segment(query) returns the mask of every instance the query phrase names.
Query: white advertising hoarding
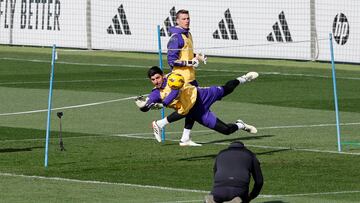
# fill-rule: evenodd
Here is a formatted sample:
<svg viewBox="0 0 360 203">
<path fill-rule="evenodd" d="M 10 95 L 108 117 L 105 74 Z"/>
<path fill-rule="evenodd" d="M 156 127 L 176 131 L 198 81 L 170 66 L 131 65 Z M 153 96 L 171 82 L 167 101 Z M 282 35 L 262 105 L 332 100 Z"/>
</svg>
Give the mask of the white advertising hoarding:
<svg viewBox="0 0 360 203">
<path fill-rule="evenodd" d="M 160 0 L 147 1 L 143 0 L 79 0 L 75 1 L 67 0 L 0 0 L 0 44 L 47 46 L 54 44 L 60 47 L 101 49 L 148 52 L 157 52 L 158 46 L 157 24 L 161 29 L 161 37 L 162 51 L 166 53 L 166 45 L 169 39 L 168 27 L 175 25 L 175 13 L 180 9 L 186 9 L 190 11 L 191 23 L 190 27 L 194 41 L 194 48 L 209 55 L 258 58 L 270 58 L 312 60 L 311 38 L 317 36 L 318 41 L 315 51 L 318 55 L 318 60 L 330 61 L 329 43 L 328 38 L 330 32 L 334 34 L 335 61 L 360 63 L 360 15 L 357 11 L 360 6 L 360 2 L 353 0 L 349 0 L 345 2 L 336 2 L 328 0 L 315 0 L 315 10 L 316 30 L 311 30 L 310 1 L 296 0 L 288 1 L 284 0 L 268 1 L 258 0 L 248 1 L 226 0 L 222 1 L 214 0 L 203 1 L 183 0 L 176 0 L 172 1 Z"/>
<path fill-rule="evenodd" d="M 208 25 L 209 34 L 204 39 L 203 34 L 198 35 L 197 37 L 203 46 L 223 47 L 225 48 L 210 51 L 217 55 L 247 57 L 278 58 L 289 58 L 304 59 L 309 57 L 309 43 L 293 43 L 296 41 L 310 40 L 309 27 L 304 27 L 303 24 L 309 21 L 309 15 L 308 4 L 301 1 L 292 1 L 291 4 L 286 1 L 257 1 L 248 2 L 234 1 L 231 5 L 212 6 L 217 9 L 207 15 L 210 21 Z M 229 22 L 227 22 L 225 16 L 231 15 L 233 25 L 238 39 L 229 37 L 227 40 L 222 33 L 218 38 L 213 37 L 214 32 L 220 31 L 221 23 L 223 19 L 227 30 L 229 34 Z"/>
<path fill-rule="evenodd" d="M 319 40 L 319 60 L 330 61 L 329 34 L 332 32 L 334 49 L 335 61 L 360 63 L 360 15 L 359 11 L 360 7 L 360 1 L 350 0 L 346 1 L 346 3 L 339 1 L 331 1 L 321 0 L 316 0 L 316 18 L 318 38 L 323 40 Z"/>
<path fill-rule="evenodd" d="M 145 51 L 154 52 L 157 48 L 157 33 L 156 26 L 158 22 L 155 17 L 160 17 L 159 13 L 154 13 L 155 9 L 158 4 L 146 1 L 137 1 L 125 0 L 123 1 L 92 1 L 92 11 L 91 9 L 92 16 L 91 20 L 92 40 L 92 48 L 97 49 L 127 50 L 132 51 Z M 160 11 L 162 9 L 156 8 Z"/>
<path fill-rule="evenodd" d="M 27 45 L 50 46 L 53 44 L 63 47 L 86 48 L 86 0 L 79 0 L 75 1 L 67 0 L 46 0 L 42 1 L 34 0 L 0 0 L 0 35 L 8 35 L 4 37 L 0 37 L 2 43 L 9 43 L 12 39 L 12 44 L 19 45 Z M 9 38 L 11 34 L 13 38 Z"/>
<path fill-rule="evenodd" d="M 232 1 L 221 2 L 217 1 L 209 1 L 200 8 L 198 2 L 188 0 L 176 1 L 143 1 L 125 0 L 121 1 L 92 1 L 92 46 L 96 49 L 107 49 L 126 50 L 149 51 L 156 52 L 158 46 L 157 39 L 157 24 L 166 32 L 161 38 L 164 51 L 170 35 L 166 31 L 166 27 L 174 24 L 173 13 L 180 9 L 188 9 L 191 17 L 191 30 L 194 40 L 195 48 L 209 54 L 225 56 L 252 57 L 281 58 L 308 59 L 310 55 L 309 43 L 293 43 L 294 41 L 310 41 L 309 14 L 309 4 L 300 0 L 290 3 L 286 1 L 264 2 L 259 0 L 250 2 Z M 126 34 L 124 22 L 128 27 L 130 32 Z M 280 35 L 280 39 L 275 37 L 276 33 Z"/>
</svg>

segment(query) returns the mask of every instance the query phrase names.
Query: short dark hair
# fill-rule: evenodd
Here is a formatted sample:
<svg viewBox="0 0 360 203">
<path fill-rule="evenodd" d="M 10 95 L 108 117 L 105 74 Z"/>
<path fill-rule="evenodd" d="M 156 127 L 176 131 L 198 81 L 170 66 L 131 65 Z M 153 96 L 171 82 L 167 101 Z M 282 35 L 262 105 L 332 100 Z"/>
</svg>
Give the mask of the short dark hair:
<svg viewBox="0 0 360 203">
<path fill-rule="evenodd" d="M 184 9 L 180 9 L 182 10 L 177 11 L 176 15 L 176 19 L 178 19 L 180 14 L 189 14 L 189 11 Z"/>
<path fill-rule="evenodd" d="M 156 74 L 158 74 L 163 75 L 163 71 L 157 66 L 153 66 L 148 70 L 147 74 L 148 78 L 150 78 Z"/>
</svg>

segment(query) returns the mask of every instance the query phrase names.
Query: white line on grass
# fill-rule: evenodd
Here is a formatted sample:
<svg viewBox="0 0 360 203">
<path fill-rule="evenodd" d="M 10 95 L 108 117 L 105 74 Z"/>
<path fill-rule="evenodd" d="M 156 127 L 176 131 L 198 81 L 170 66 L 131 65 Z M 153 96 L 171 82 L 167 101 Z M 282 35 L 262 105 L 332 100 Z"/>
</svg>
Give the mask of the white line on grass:
<svg viewBox="0 0 360 203">
<path fill-rule="evenodd" d="M 60 64 L 76 65 L 85 66 L 92 66 L 111 67 L 122 67 L 139 68 L 149 68 L 149 66 L 138 65 L 120 64 L 105 64 L 87 63 L 69 62 L 62 61 L 58 61 L 55 63 Z M 27 62 L 44 63 L 50 63 L 52 62 L 48 60 L 32 59 L 23 59 L 15 58 L 3 57 L 5 58 L 0 58 L 0 59 L 4 60 L 23 61 Z"/>
<path fill-rule="evenodd" d="M 136 65 L 124 64 L 102 64 L 90 63 L 86 63 L 68 62 L 58 61 L 55 63 L 62 64 L 76 65 L 87 66 L 91 66 L 112 67 L 122 67 L 141 68 L 149 68 L 149 66 Z M 291 73 L 271 72 L 259 72 L 260 74 L 269 75 L 275 75 L 292 76 L 307 77 L 328 78 L 332 78 L 332 76 L 326 76 L 310 74 L 301 74 Z M 219 72 L 238 73 L 245 73 L 246 71 L 233 70 L 221 69 L 198 69 L 198 71 L 211 72 Z M 47 60 L 27 59 L 22 59 L 5 57 L 4 58 L 0 58 L 0 59 L 4 60 L 25 61 L 30 62 L 45 63 L 49 63 L 51 62 Z M 360 78 L 356 77 L 337 77 L 338 79 L 359 80 L 360 80 Z"/>
<path fill-rule="evenodd" d="M 254 147 L 255 148 L 274 149 L 286 150 L 301 151 L 309 152 L 324 153 L 340 154 L 347 155 L 354 155 L 359 156 L 360 154 L 360 153 L 350 152 L 342 152 L 327 150 L 310 149 L 302 148 L 290 147 L 272 146 L 256 145 L 246 144 L 246 146 Z M 154 138 L 140 136 L 136 135 L 126 134 L 118 134 L 114 135 L 111 135 L 109 136 L 124 137 L 140 139 L 152 139 Z M 214 143 L 212 144 L 223 145 L 227 145 L 230 143 Z M 167 139 L 167 141 L 179 142 L 179 140 Z M 200 131 L 203 132 L 212 132 L 212 130 L 203 130 L 205 131 Z M 168 132 L 168 134 L 175 133 L 183 133 L 181 132 Z M 202 143 L 206 144 L 206 142 L 197 141 L 200 143 Z M 199 132 L 197 131 L 192 131 L 195 132 Z"/>
<path fill-rule="evenodd" d="M 342 191 L 328 192 L 312 193 L 295 194 L 291 194 L 275 195 L 260 195 L 260 198 L 267 198 L 286 197 L 290 197 L 307 196 L 311 196 L 328 195 L 345 194 L 360 193 L 360 191 L 354 190 L 356 191 Z"/>
<path fill-rule="evenodd" d="M 282 126 L 278 126 L 262 127 L 257 128 L 261 130 L 264 129 L 277 129 L 294 128 L 301 128 L 318 127 L 323 127 L 336 126 L 336 124 L 314 124 L 310 125 L 298 125 Z M 355 122 L 353 123 L 341 123 L 339 124 L 343 126 L 354 125 L 360 125 L 360 122 Z"/>
<path fill-rule="evenodd" d="M 85 107 L 98 105 L 110 103 L 121 101 L 123 101 L 137 98 L 137 96 L 133 96 L 131 97 L 123 98 L 111 100 L 104 101 L 91 103 L 77 105 L 61 107 L 55 108 L 50 109 L 52 110 L 58 110 L 69 109 L 80 108 Z M 35 110 L 19 112 L 5 113 L 1 113 L 0 116 L 7 116 L 16 115 L 29 114 L 42 112 L 46 112 L 49 110 L 47 109 L 41 109 L 39 110 Z"/>
<path fill-rule="evenodd" d="M 101 82 L 118 81 L 123 81 L 140 80 L 145 80 L 148 78 L 116 78 L 114 79 L 104 79 L 86 80 L 68 80 L 58 81 L 54 81 L 54 83 L 74 83 L 91 82 Z M 0 85 L 10 85 L 27 84 L 48 84 L 49 82 L 49 80 L 45 81 L 30 81 L 10 82 L 6 82 L 0 83 Z"/>
<path fill-rule="evenodd" d="M 72 179 L 57 177 L 34 176 L 23 175 L 21 174 L 1 173 L 0 171 L 0 176 L 15 177 L 20 177 L 34 179 L 52 180 L 57 181 L 72 182 L 79 183 L 92 184 L 113 185 L 124 186 L 142 188 L 156 189 L 172 191 L 184 192 L 203 193 L 209 193 L 209 191 L 200 190 L 188 189 L 177 188 L 167 187 L 148 185 L 133 184 L 125 183 L 108 182 L 102 181 L 81 180 L 76 179 Z"/>
<path fill-rule="evenodd" d="M 321 152 L 324 153 L 346 154 L 353 155 L 360 155 L 360 153 L 341 152 L 335 151 L 320 150 L 314 149 L 308 149 L 298 148 L 269 146 L 251 145 L 247 145 L 249 146 L 261 148 L 278 149 L 287 149 L 297 151 Z M 138 96 L 133 96 L 131 97 L 123 98 L 92 103 L 77 105 L 62 107 L 56 108 L 51 109 L 53 110 L 58 110 L 69 109 L 85 107 L 98 105 L 127 100 L 134 99 Z M 322 127 L 335 126 L 335 124 L 315 124 L 311 125 L 301 125 L 281 126 L 259 127 L 258 129 L 262 130 L 265 129 L 274 129 L 295 128 L 303 128 L 318 127 Z M 36 110 L 20 112 L 5 113 L 1 113 L 0 116 L 3 116 L 18 115 L 36 113 L 42 112 L 46 112 L 49 110 L 45 109 L 40 109 L 42 110 Z M 113 135 L 111 136 L 128 137 L 144 139 L 144 137 L 131 134 L 122 134 L 118 135 Z M 339 125 L 359 125 L 360 123 L 342 123 Z M 212 130 L 204 130 L 202 131 L 193 131 L 196 132 L 212 132 Z"/>
<path fill-rule="evenodd" d="M 293 197 L 311 196 L 332 195 L 345 194 L 349 194 L 360 193 L 360 191 L 340 191 L 336 192 L 331 192 L 313 193 L 293 194 L 275 195 L 260 195 L 256 198 L 263 198 L 261 199 L 268 198 L 276 198 Z M 184 203 L 197 202 L 201 202 L 205 200 L 201 200 L 197 199 L 199 200 L 190 200 L 176 201 L 158 202 L 161 203 Z"/>
<path fill-rule="evenodd" d="M 327 153 L 345 155 L 352 155 L 359 156 L 360 154 L 360 153 L 352 152 L 341 152 L 328 150 L 310 149 L 303 148 L 289 147 L 274 146 L 256 145 L 246 144 L 246 146 L 257 148 L 270 149 L 286 150 L 301 151 L 309 152 L 322 153 Z M 155 139 L 151 136 L 152 137 L 145 137 L 140 135 L 153 135 L 153 133 L 132 133 L 130 134 L 122 134 L 104 135 L 86 136 L 66 137 L 62 139 L 75 139 L 90 138 L 94 138 L 115 137 L 122 137 L 140 139 L 147 139 L 151 140 Z M 46 139 L 44 138 L 40 138 L 36 139 L 32 139 L 12 140 L 0 140 L 0 142 L 14 142 L 35 141 L 40 141 Z M 193 133 L 206 132 L 215 132 L 211 130 L 200 130 L 198 131 L 193 131 Z M 167 132 L 167 134 L 180 134 L 183 132 Z M 165 139 L 168 141 L 175 142 L 179 142 L 179 140 L 171 139 Z M 215 143 L 217 142 L 211 144 L 222 145 L 227 145 L 230 143 Z M 198 141 L 198 142 L 206 144 L 206 142 Z"/>
<path fill-rule="evenodd" d="M 148 78 L 115 78 L 113 79 L 104 79 L 86 80 L 64 80 L 56 81 L 55 79 L 54 83 L 75 83 L 92 82 L 90 83 L 97 82 L 106 82 L 119 81 L 123 81 L 142 80 L 148 80 Z M 0 83 L 0 85 L 10 85 L 29 84 L 47 84 L 49 83 L 48 79 L 47 81 L 30 81 L 10 82 L 6 82 Z M 196 76 L 200 78 L 205 77 L 225 77 L 234 76 L 233 74 L 229 75 L 214 75 L 198 76 Z"/>
<path fill-rule="evenodd" d="M 112 185 L 131 187 L 144 188 L 151 189 L 155 189 L 171 191 L 184 192 L 188 192 L 205 194 L 209 194 L 210 191 L 190 189 L 176 188 L 159 186 L 134 184 L 124 183 L 108 182 L 102 181 L 82 180 L 56 177 L 34 176 L 18 174 L 4 173 L 0 172 L 0 176 L 13 177 L 17 177 L 33 179 L 35 179 L 57 181 L 69 182 L 87 184 Z M 271 198 L 288 197 L 311 196 L 327 195 L 346 194 L 360 193 L 360 191 L 356 190 L 354 191 L 345 191 L 325 192 L 313 193 L 291 194 L 269 195 L 259 195 L 259 198 Z M 174 202 L 189 202 L 200 201 L 198 200 L 189 200 L 185 201 L 171 201 Z M 169 203 L 171 202 L 167 202 L 165 203 Z"/>
<path fill-rule="evenodd" d="M 122 136 L 114 135 L 96 135 L 82 136 L 64 137 L 62 138 L 65 139 L 73 139 L 90 138 L 95 138 L 114 137 L 123 137 L 141 139 L 155 139 L 151 136 L 151 137 L 138 136 L 140 135 L 153 135 L 153 133 L 132 133 L 128 134 L 122 134 Z M 33 141 L 41 141 L 46 139 L 44 138 L 35 138 L 31 139 L 26 139 L 8 140 L 0 140 L 0 142 L 14 142 Z M 182 132 L 168 132 L 169 134 L 172 133 L 174 134 L 179 133 L 179 134 Z M 169 141 L 171 141 L 170 139 Z"/>
<path fill-rule="evenodd" d="M 176 201 L 172 201 L 168 202 L 170 201 L 164 202 L 157 202 L 160 203 L 185 203 L 198 202 L 202 202 L 205 200 L 201 200 L 197 199 L 199 200 L 188 200 Z"/>
<path fill-rule="evenodd" d="M 328 76 L 309 74 L 291 73 L 273 72 L 259 72 L 260 75 L 273 75 L 290 76 L 308 77 L 325 78 L 332 78 L 332 76 Z M 230 70 L 224 69 L 199 69 L 199 71 L 212 72 L 224 72 L 243 73 L 247 71 L 244 71 Z M 360 80 L 360 78 L 356 77 L 335 77 L 338 79 L 356 80 Z"/>
<path fill-rule="evenodd" d="M 127 100 L 134 99 L 138 96 L 131 96 L 133 97 L 129 97 L 111 100 L 104 101 L 91 103 L 76 105 L 62 107 L 54 108 L 51 110 L 56 110 L 71 109 L 84 107 L 100 105 L 110 103 L 121 101 L 125 101 Z M 336 124 L 315 124 L 313 125 L 301 125 L 281 126 L 261 127 L 257 128 L 260 129 L 271 129 L 290 128 L 300 128 L 317 127 L 321 127 L 336 126 Z M 38 110 L 33 110 L 20 112 L 0 113 L 0 116 L 5 116 L 16 115 L 27 114 L 43 112 L 47 112 L 49 110 L 45 109 L 42 109 Z M 354 122 L 356 123 L 342 123 L 339 125 L 359 125 L 360 123 L 358 122 Z M 147 94 L 143 96 L 147 96 L 149 94 Z"/>
</svg>

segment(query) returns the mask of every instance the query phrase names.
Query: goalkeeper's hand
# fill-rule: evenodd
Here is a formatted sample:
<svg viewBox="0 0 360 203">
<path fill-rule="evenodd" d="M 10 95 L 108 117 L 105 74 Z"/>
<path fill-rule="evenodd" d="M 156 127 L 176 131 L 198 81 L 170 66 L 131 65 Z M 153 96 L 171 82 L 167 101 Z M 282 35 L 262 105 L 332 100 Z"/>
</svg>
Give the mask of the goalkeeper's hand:
<svg viewBox="0 0 360 203">
<path fill-rule="evenodd" d="M 147 102 L 149 99 L 148 97 L 140 96 L 135 99 L 135 104 L 140 108 L 141 108 L 145 107 Z"/>
<path fill-rule="evenodd" d="M 195 56 L 192 60 L 186 61 L 186 66 L 190 66 L 194 68 L 197 68 L 199 65 L 199 61 Z"/>
<path fill-rule="evenodd" d="M 163 108 L 164 107 L 162 103 L 155 103 L 151 108 L 151 110 L 158 110 Z"/>
<path fill-rule="evenodd" d="M 207 62 L 207 58 L 204 53 L 199 53 L 197 54 L 196 54 L 195 58 L 199 59 L 197 60 L 204 63 L 205 65 Z"/>
</svg>

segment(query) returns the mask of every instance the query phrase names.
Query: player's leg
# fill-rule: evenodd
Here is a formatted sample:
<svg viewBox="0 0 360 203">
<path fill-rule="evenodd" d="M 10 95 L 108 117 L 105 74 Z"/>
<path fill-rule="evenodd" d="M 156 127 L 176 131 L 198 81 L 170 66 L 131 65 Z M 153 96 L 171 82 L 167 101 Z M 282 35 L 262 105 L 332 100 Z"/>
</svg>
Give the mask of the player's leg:
<svg viewBox="0 0 360 203">
<path fill-rule="evenodd" d="M 187 116 L 183 115 L 182 115 L 176 112 L 174 112 L 172 113 L 168 116 L 162 119 L 154 121 L 154 122 L 159 128 L 163 128 L 168 124 L 179 120 Z"/>
<path fill-rule="evenodd" d="M 195 122 L 195 120 L 188 116 L 185 119 L 185 124 L 182 136 L 180 140 L 179 146 L 203 146 L 200 144 L 196 143 L 192 141 L 190 137 L 191 129 L 192 129 Z"/>
<path fill-rule="evenodd" d="M 179 120 L 187 116 L 183 115 L 182 115 L 176 112 L 173 112 L 168 116 L 160 120 L 153 121 L 152 124 L 153 132 L 155 137 L 158 142 L 162 142 L 161 141 L 162 128 L 163 128 L 168 124 Z"/>
<path fill-rule="evenodd" d="M 240 129 L 253 134 L 257 133 L 257 129 L 254 126 L 247 124 L 240 120 L 234 123 L 231 123 L 227 124 L 217 118 L 216 121 L 215 125 L 213 129 L 214 130 L 223 134 L 228 135 L 229 135 Z"/>
<path fill-rule="evenodd" d="M 214 202 L 233 203 L 241 203 L 242 201 L 242 196 L 248 196 L 242 187 L 224 186 L 217 186 L 219 187 L 214 187 L 211 192 Z M 243 201 L 246 202 L 250 202 L 248 201 Z"/>
<path fill-rule="evenodd" d="M 236 79 L 232 80 L 231 80 L 225 83 L 226 84 L 222 86 L 222 87 L 224 91 L 223 97 L 224 97 L 233 92 L 233 91 L 240 83 L 240 81 Z"/>
<path fill-rule="evenodd" d="M 222 121 L 221 120 L 217 118 L 216 121 L 215 125 L 213 129 L 214 130 L 220 133 L 227 135 L 229 135 L 233 133 L 239 129 L 239 126 L 235 125 L 237 124 L 231 123 L 227 124 Z"/>
<path fill-rule="evenodd" d="M 194 115 L 192 118 L 201 124 L 207 127 L 225 135 L 227 135 L 231 134 L 240 129 L 248 132 L 253 134 L 257 133 L 257 129 L 253 126 L 246 123 L 240 120 L 236 121 L 235 123 L 231 123 L 227 124 L 222 121 L 218 118 L 217 118 L 215 114 L 209 110 L 205 111 L 198 111 L 198 114 Z"/>
<path fill-rule="evenodd" d="M 189 140 L 190 140 L 190 136 L 191 130 L 192 129 L 195 122 L 192 118 L 188 117 L 186 117 L 185 120 L 185 124 L 182 136 L 180 140 L 180 144 L 181 142 L 185 142 Z"/>
<path fill-rule="evenodd" d="M 259 74 L 256 72 L 250 72 L 233 80 L 228 81 L 225 85 L 222 86 L 223 90 L 224 88 L 224 93 L 223 97 L 233 92 L 234 89 L 240 84 L 242 84 L 250 81 L 253 80 L 258 77 Z"/>
</svg>

